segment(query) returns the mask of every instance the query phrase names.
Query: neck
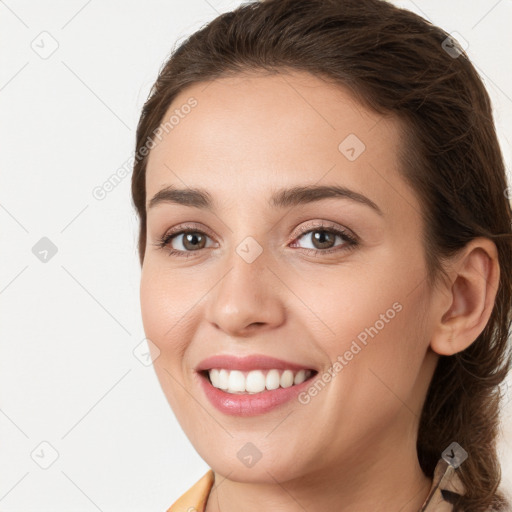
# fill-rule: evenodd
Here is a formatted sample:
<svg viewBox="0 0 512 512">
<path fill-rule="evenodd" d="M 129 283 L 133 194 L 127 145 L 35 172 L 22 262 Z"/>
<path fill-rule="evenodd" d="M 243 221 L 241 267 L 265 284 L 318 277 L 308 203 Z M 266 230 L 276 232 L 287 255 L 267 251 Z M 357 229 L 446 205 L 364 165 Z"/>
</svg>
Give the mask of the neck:
<svg viewBox="0 0 512 512">
<path fill-rule="evenodd" d="M 402 439 L 389 440 L 377 447 L 370 442 L 371 449 L 366 452 L 359 450 L 342 463 L 311 472 L 287 481 L 278 481 L 271 476 L 271 471 L 263 471 L 266 482 L 235 482 L 215 472 L 215 482 L 207 502 L 206 512 L 259 512 L 263 509 L 279 512 L 323 512 L 327 510 L 336 510 L 342 512 L 360 512 L 370 510 L 394 510 L 402 512 L 418 512 L 425 500 L 433 482 L 423 474 L 418 462 L 416 452 L 416 437 L 402 434 Z"/>
</svg>

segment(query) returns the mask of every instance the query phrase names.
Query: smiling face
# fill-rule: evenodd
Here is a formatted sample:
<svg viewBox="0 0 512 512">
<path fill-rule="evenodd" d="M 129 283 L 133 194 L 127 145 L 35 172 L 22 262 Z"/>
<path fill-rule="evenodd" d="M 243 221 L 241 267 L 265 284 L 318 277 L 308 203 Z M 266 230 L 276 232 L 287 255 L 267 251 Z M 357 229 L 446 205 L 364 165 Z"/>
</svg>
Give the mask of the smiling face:
<svg viewBox="0 0 512 512">
<path fill-rule="evenodd" d="M 402 461 L 409 470 L 416 453 L 416 434 L 421 408 L 438 357 L 429 349 L 431 295 L 427 286 L 419 200 L 399 175 L 398 152 L 401 140 L 398 121 L 377 115 L 362 106 L 346 91 L 304 73 L 269 75 L 253 73 L 190 86 L 175 99 L 163 122 L 192 98 L 198 103 L 171 128 L 151 151 L 147 168 L 147 242 L 141 280 L 141 306 L 145 334 L 160 351 L 154 363 L 162 388 L 179 422 L 202 458 L 216 471 L 238 481 L 281 482 L 327 471 L 356 478 L 356 465 L 385 470 L 391 461 Z M 227 382 L 236 388 L 249 369 L 261 369 L 249 379 L 256 390 L 278 377 L 266 377 L 273 367 L 281 378 L 288 363 L 312 372 L 311 378 L 299 385 L 262 393 L 242 396 L 213 388 L 202 370 L 237 368 L 237 363 L 204 361 L 216 355 L 250 356 L 255 354 L 275 358 L 286 363 L 256 360 Z M 246 463 L 246 455 L 261 457 L 256 463 Z M 214 371 L 214 384 L 227 376 Z M 157 246 L 162 238 L 168 242 L 164 247 Z M 281 401 L 272 407 L 273 395 Z"/>
</svg>

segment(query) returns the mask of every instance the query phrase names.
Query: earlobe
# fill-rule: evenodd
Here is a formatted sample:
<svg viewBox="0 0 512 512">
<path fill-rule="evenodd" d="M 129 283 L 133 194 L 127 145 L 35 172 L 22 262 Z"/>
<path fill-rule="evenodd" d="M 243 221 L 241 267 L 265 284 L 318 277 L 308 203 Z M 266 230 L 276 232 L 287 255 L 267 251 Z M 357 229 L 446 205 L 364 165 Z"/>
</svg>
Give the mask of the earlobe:
<svg viewBox="0 0 512 512">
<path fill-rule="evenodd" d="M 495 244 L 489 239 L 480 237 L 473 240 L 454 258 L 451 264 L 449 273 L 450 279 L 445 285 L 441 295 L 437 295 L 432 299 L 440 301 L 439 317 L 430 343 L 432 350 L 440 355 L 452 355 L 465 349 L 475 341 L 484 329 L 492 313 L 499 283 L 499 266 L 497 250 Z"/>
</svg>

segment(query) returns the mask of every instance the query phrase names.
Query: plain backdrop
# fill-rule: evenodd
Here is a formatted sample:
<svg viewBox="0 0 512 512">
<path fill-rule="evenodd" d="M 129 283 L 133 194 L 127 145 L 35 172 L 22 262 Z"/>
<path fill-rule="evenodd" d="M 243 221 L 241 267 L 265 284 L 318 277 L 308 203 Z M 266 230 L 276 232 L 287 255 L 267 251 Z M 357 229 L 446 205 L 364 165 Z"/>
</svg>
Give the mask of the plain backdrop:
<svg viewBox="0 0 512 512">
<path fill-rule="evenodd" d="M 199 0 L 93 1 L 78 0 L 29 2 L 0 0 L 0 29 L 1 175 L 0 198 L 1 246 L 0 284 L 1 318 L 0 377 L 0 511 L 163 512 L 208 469 L 181 430 L 161 390 L 152 367 L 144 364 L 144 337 L 139 308 L 140 269 L 137 254 L 137 221 L 130 197 L 130 172 L 101 200 L 92 193 L 127 163 L 134 150 L 135 130 L 141 108 L 160 67 L 175 45 L 212 18 L 239 5 L 239 1 Z M 492 97 L 500 141 L 509 170 L 511 161 L 512 105 L 511 29 L 512 4 L 511 0 L 403 0 L 396 3 L 421 15 L 466 41 L 468 54 L 478 68 Z M 503 410 L 500 448 L 505 489 L 512 489 L 512 399 Z"/>
</svg>

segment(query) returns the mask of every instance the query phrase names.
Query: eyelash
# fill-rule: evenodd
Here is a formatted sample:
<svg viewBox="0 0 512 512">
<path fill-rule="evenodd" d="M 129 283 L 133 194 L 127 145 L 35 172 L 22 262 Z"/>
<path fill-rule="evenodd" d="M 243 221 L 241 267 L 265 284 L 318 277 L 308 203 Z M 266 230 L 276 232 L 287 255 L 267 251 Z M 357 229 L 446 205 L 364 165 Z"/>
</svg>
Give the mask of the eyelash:
<svg viewBox="0 0 512 512">
<path fill-rule="evenodd" d="M 305 225 L 299 228 L 299 232 L 292 242 L 294 242 L 304 234 L 320 231 L 340 236 L 346 243 L 341 246 L 323 250 L 319 249 L 299 248 L 300 250 L 304 251 L 308 254 L 318 255 L 319 254 L 329 254 L 334 252 L 338 252 L 355 248 L 359 243 L 358 239 L 344 230 L 327 223 L 322 223 L 318 224 L 313 224 Z M 187 229 L 178 230 L 183 226 L 178 226 L 174 231 L 164 234 L 154 245 L 161 249 L 165 249 L 170 243 L 173 238 L 179 235 L 192 233 L 204 235 L 212 238 L 209 234 L 198 228 L 196 229 L 194 225 L 189 225 Z M 175 256 L 188 258 L 200 250 L 192 251 L 184 251 L 168 248 L 168 252 L 169 256 Z"/>
</svg>

